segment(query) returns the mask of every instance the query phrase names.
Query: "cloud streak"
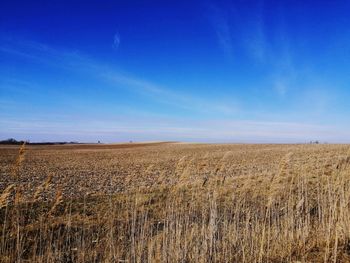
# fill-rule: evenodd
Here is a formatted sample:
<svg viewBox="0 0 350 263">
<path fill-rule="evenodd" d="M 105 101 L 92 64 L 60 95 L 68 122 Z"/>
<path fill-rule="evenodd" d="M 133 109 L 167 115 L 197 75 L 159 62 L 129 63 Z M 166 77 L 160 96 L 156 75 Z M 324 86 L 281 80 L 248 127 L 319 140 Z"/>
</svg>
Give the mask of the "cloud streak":
<svg viewBox="0 0 350 263">
<path fill-rule="evenodd" d="M 249 10 L 249 18 L 243 13 L 248 11 L 237 8 L 234 4 L 230 6 L 227 2 L 225 7 L 213 2 L 207 3 L 207 16 L 210 22 L 213 27 L 220 47 L 230 60 L 235 53 L 242 53 L 242 50 L 252 59 L 258 62 L 264 62 L 266 53 L 266 38 L 264 30 L 264 17 L 263 15 L 264 5 L 263 1 L 259 1 L 255 6 L 256 7 Z"/>
<path fill-rule="evenodd" d="M 114 35 L 113 42 L 113 47 L 116 49 L 118 49 L 120 44 L 121 40 L 120 36 L 118 32 L 117 31 Z"/>
<path fill-rule="evenodd" d="M 229 14 L 226 12 L 221 8 L 213 3 L 208 4 L 208 18 L 212 25 L 214 29 L 220 47 L 230 60 L 232 58 L 233 54 L 233 46 L 232 41 L 231 28 L 229 22 Z"/>
<path fill-rule="evenodd" d="M 265 9 L 269 9 L 265 5 L 264 1 L 260 0 L 255 3 L 253 7 L 249 6 L 235 4 L 222 6 L 213 2 L 207 5 L 207 12 L 209 20 L 215 31 L 220 47 L 231 60 L 234 53 L 245 57 L 252 65 L 262 67 L 266 70 L 270 83 L 270 90 L 283 99 L 293 87 L 300 76 L 300 72 L 294 64 L 293 50 L 291 48 L 290 41 L 285 28 L 283 13 L 283 9 L 281 9 L 279 14 L 275 14 L 277 18 L 274 25 L 270 27 L 270 31 L 267 35 L 267 29 L 265 13 Z"/>
</svg>

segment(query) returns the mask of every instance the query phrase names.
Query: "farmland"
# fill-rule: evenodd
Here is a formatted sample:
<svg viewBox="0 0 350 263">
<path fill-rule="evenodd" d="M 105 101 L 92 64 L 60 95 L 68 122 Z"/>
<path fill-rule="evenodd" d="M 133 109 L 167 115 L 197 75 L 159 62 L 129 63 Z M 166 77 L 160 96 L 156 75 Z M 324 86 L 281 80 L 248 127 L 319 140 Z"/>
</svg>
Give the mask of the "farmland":
<svg viewBox="0 0 350 263">
<path fill-rule="evenodd" d="M 19 150 L 19 146 L 0 146 L 1 235 L 0 252 L 2 262 L 24 261 L 39 262 L 350 262 L 350 145 L 267 145 L 158 143 L 126 144 L 26 146 Z"/>
</svg>

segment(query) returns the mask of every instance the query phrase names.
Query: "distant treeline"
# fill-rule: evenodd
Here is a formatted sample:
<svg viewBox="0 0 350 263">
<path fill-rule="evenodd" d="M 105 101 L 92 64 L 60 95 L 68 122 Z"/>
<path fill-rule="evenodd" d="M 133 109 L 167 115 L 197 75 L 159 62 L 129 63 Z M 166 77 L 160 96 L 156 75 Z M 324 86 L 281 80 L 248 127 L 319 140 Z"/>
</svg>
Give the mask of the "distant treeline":
<svg viewBox="0 0 350 263">
<path fill-rule="evenodd" d="M 34 142 L 24 141 L 22 140 L 18 141 L 15 139 L 11 138 L 6 140 L 1 140 L 0 143 L 2 145 L 6 144 L 9 145 L 21 145 L 25 143 L 31 145 L 56 145 L 73 144 L 79 144 L 79 142 Z"/>
</svg>

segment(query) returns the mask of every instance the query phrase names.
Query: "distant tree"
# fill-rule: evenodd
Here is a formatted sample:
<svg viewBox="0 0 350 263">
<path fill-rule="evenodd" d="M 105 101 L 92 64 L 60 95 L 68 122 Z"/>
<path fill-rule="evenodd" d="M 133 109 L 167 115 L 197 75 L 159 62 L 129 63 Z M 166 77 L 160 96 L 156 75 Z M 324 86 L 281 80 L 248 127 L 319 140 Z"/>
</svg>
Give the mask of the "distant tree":
<svg viewBox="0 0 350 263">
<path fill-rule="evenodd" d="M 24 141 L 18 141 L 12 138 L 8 138 L 10 139 L 0 141 L 0 144 L 6 144 L 19 145 L 24 143 Z"/>
</svg>

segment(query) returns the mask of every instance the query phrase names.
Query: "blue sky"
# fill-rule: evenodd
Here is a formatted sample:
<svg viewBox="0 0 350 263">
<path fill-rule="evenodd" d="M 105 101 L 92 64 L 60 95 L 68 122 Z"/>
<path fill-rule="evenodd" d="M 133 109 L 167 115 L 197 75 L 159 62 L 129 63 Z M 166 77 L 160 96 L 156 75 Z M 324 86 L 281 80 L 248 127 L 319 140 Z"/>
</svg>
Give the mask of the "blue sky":
<svg viewBox="0 0 350 263">
<path fill-rule="evenodd" d="M 306 142 L 310 140 L 333 142 L 350 142 L 350 106 L 350 1 L 195 1 L 19 1 L 3 1 L 0 10 L 0 140 L 11 137 L 34 141 L 61 140 L 93 142 L 99 140 L 104 142 L 166 140 L 213 142 Z"/>
</svg>

